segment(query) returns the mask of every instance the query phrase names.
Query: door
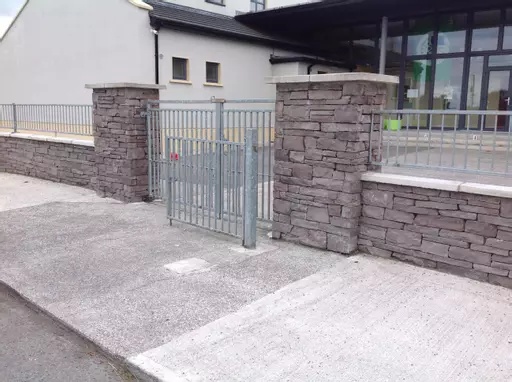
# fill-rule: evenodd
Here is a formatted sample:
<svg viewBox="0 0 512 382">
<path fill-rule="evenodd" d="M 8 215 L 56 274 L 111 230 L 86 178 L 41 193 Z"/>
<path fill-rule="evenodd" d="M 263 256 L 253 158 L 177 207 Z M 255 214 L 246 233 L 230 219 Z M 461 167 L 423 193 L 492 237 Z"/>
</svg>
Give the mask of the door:
<svg viewBox="0 0 512 382">
<path fill-rule="evenodd" d="M 493 69 L 488 71 L 487 91 L 484 91 L 485 103 L 485 109 L 489 111 L 498 111 L 503 112 L 508 111 L 512 111 L 512 104 L 511 100 L 512 92 L 512 67 L 508 68 Z M 496 116 L 487 116 L 485 119 L 485 129 L 507 131 L 509 130 L 511 117 L 507 115 L 500 115 Z"/>
</svg>

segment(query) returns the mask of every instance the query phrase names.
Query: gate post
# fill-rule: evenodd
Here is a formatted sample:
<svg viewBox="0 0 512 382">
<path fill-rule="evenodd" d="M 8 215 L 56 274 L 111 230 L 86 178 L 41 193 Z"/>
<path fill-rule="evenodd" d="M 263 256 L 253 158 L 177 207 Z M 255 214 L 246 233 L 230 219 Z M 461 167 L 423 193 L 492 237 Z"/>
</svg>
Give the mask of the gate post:
<svg viewBox="0 0 512 382">
<path fill-rule="evenodd" d="M 243 217 L 244 221 L 243 242 L 244 247 L 250 249 L 256 247 L 256 230 L 258 199 L 257 195 L 258 151 L 258 135 L 257 128 L 249 128 L 246 132 L 244 149 L 245 153 L 245 168 L 244 191 L 244 212 Z"/>
<path fill-rule="evenodd" d="M 371 165 L 370 159 L 378 151 L 380 134 L 373 134 L 380 130 L 381 119 L 375 117 L 372 124 L 371 114 L 380 110 L 385 106 L 388 89 L 399 83 L 397 77 L 378 74 L 354 72 L 322 75 L 275 77 L 271 82 L 277 84 L 275 159 L 274 166 L 273 237 L 346 254 L 356 251 L 358 247 L 359 226 L 362 209 L 362 175 Z"/>
<path fill-rule="evenodd" d="M 86 85 L 86 88 L 93 90 L 93 123 L 95 154 L 95 178 L 93 178 L 93 184 L 97 194 L 103 197 L 109 197 L 126 202 L 139 202 L 149 198 L 148 156 L 148 128 L 143 114 L 146 110 L 148 100 L 159 100 L 159 88 L 164 90 L 165 86 L 127 83 L 117 83 L 115 84 L 100 84 Z M 163 150 L 155 145 L 155 149 Z"/>
<path fill-rule="evenodd" d="M 215 182 L 215 214 L 217 218 L 222 218 L 224 197 L 223 192 L 223 173 L 222 162 L 224 147 L 220 142 L 224 139 L 223 132 L 224 128 L 223 124 L 224 120 L 224 99 L 220 99 L 212 98 L 212 102 L 215 103 L 215 109 L 216 117 L 215 121 L 216 137 L 217 144 L 215 145 L 216 149 Z"/>
<path fill-rule="evenodd" d="M 17 112 L 16 105 L 14 102 L 12 105 L 13 111 L 12 109 L 13 121 L 13 132 L 16 133 L 17 131 Z"/>
</svg>

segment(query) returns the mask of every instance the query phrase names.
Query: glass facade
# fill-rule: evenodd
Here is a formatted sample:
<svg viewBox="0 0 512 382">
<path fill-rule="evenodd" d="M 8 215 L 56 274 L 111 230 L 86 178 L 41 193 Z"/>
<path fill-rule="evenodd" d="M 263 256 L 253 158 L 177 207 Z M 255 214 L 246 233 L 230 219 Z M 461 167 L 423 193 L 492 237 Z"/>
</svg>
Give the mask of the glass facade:
<svg viewBox="0 0 512 382">
<path fill-rule="evenodd" d="M 482 11 L 445 13 L 401 20 L 389 20 L 385 74 L 400 76 L 400 87 L 389 96 L 387 107 L 392 109 L 461 110 L 505 110 L 510 109 L 508 97 L 512 96 L 512 6 L 507 9 L 494 9 Z M 356 64 L 354 70 L 377 71 L 380 45 L 380 25 L 366 25 L 353 27 L 350 32 L 351 40 L 351 57 Z M 444 125 L 453 126 L 469 122 L 470 126 L 477 129 L 479 121 L 443 120 Z M 441 123 L 440 118 L 433 117 L 429 120 L 416 121 L 424 126 L 438 127 Z"/>
</svg>

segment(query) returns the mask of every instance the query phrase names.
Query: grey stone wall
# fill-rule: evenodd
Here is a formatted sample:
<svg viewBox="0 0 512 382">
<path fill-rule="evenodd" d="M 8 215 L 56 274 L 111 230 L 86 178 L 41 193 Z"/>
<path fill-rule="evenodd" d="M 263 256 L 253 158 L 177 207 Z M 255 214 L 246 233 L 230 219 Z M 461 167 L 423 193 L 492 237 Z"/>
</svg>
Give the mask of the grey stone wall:
<svg viewBox="0 0 512 382">
<path fill-rule="evenodd" d="M 371 111 L 383 108 L 386 97 L 386 85 L 373 82 L 320 82 L 316 83 L 290 83 L 277 85 L 276 126 L 274 178 L 274 210 L 273 237 L 306 245 L 347 254 L 357 250 L 362 187 L 361 174 L 367 171 L 370 145 Z M 374 130 L 379 131 L 379 121 L 375 119 Z"/>
<path fill-rule="evenodd" d="M 113 87 L 111 88 L 93 88 L 93 97 L 94 129 L 96 173 L 97 181 L 95 189 L 100 196 L 111 197 L 126 202 L 136 202 L 146 200 L 149 194 L 148 189 L 148 155 L 147 130 L 145 118 L 140 115 L 146 111 L 147 101 L 159 99 L 159 89 L 153 89 L 122 87 Z"/>
<path fill-rule="evenodd" d="M 369 182 L 364 182 L 362 194 L 362 211 L 359 249 L 370 254 L 383 257 L 393 258 L 455 274 L 512 288 L 512 200 L 496 197 Z"/>
<path fill-rule="evenodd" d="M 35 139 L 24 139 L 11 136 L 0 136 L 0 171 L 35 177 L 76 186 L 92 188 L 95 174 L 94 147 L 68 143 L 51 142 Z"/>
</svg>

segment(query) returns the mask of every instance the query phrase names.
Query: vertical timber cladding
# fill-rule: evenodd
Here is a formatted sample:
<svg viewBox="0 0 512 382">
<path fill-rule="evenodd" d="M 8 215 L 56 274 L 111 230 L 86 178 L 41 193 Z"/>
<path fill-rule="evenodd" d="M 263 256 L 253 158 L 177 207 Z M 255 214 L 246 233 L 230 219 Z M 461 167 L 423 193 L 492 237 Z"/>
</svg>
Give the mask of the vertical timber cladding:
<svg viewBox="0 0 512 382">
<path fill-rule="evenodd" d="M 347 73 L 327 76 L 304 76 L 305 82 L 299 82 L 299 75 L 294 83 L 283 83 L 276 77 L 277 97 L 275 155 L 274 208 L 273 237 L 319 248 L 347 254 L 357 250 L 361 209 L 362 173 L 368 171 L 370 151 L 374 157 L 377 153 L 369 139 L 380 139 L 380 134 L 370 134 L 370 130 L 379 131 L 380 121 L 372 121 L 371 112 L 382 109 L 385 103 L 388 83 L 398 83 L 397 77 L 360 73 Z M 317 78 L 320 82 L 313 82 Z"/>
</svg>

